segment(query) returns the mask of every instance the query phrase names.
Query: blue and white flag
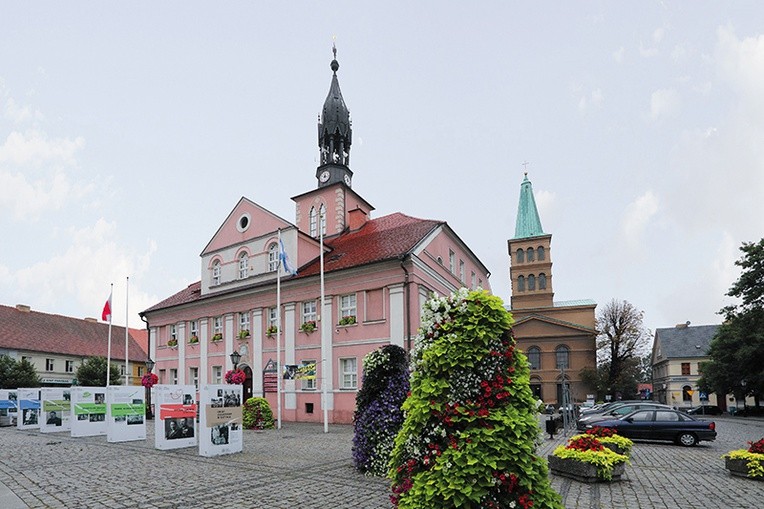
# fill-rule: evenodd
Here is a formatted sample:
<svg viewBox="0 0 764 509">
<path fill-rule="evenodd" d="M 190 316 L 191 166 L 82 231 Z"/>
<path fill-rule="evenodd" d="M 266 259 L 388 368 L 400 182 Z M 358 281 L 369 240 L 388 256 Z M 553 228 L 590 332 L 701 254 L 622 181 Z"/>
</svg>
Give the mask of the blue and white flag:
<svg viewBox="0 0 764 509">
<path fill-rule="evenodd" d="M 281 264 L 285 271 L 287 273 L 291 275 L 296 275 L 297 271 L 292 267 L 287 254 L 282 240 L 279 238 L 280 253 L 279 254 Z"/>
</svg>

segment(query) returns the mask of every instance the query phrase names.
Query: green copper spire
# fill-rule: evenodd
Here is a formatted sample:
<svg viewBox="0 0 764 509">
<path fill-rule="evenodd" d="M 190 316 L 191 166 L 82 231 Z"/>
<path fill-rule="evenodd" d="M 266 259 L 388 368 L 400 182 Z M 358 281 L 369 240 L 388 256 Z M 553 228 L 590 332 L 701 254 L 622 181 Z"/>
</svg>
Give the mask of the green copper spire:
<svg viewBox="0 0 764 509">
<path fill-rule="evenodd" d="M 527 177 L 526 172 L 524 179 L 521 185 L 520 197 L 519 202 L 516 223 L 515 239 L 532 237 L 544 235 L 534 197 L 531 183 Z"/>
</svg>

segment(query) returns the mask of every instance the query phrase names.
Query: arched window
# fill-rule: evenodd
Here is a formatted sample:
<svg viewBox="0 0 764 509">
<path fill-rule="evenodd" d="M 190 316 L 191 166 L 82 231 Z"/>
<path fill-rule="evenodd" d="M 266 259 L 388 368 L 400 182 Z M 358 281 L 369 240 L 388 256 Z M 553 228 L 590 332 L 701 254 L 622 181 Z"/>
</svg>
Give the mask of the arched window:
<svg viewBox="0 0 764 509">
<path fill-rule="evenodd" d="M 278 244 L 274 242 L 269 245 L 268 252 L 268 271 L 271 272 L 276 271 L 278 268 L 279 257 L 278 256 Z"/>
<path fill-rule="evenodd" d="M 321 232 L 325 237 L 326 235 L 326 209 L 324 204 L 321 204 L 320 209 L 319 207 L 320 225 Z"/>
<path fill-rule="evenodd" d="M 569 362 L 570 350 L 566 345 L 561 345 L 556 348 L 556 368 L 559 369 L 563 368 L 568 369 L 570 366 Z"/>
<path fill-rule="evenodd" d="M 517 290 L 520 292 L 525 291 L 525 277 L 521 275 L 519 277 L 518 275 L 517 286 L 518 286 Z"/>
<path fill-rule="evenodd" d="M 212 285 L 218 285 L 220 284 L 221 276 L 221 271 L 220 262 L 216 260 L 213 264 L 212 269 Z"/>
<path fill-rule="evenodd" d="M 529 348 L 527 354 L 531 370 L 539 370 L 541 367 L 541 352 L 539 348 L 534 346 Z"/>
<path fill-rule="evenodd" d="M 538 377 L 534 376 L 530 378 L 530 387 L 533 393 L 535 398 L 543 401 L 542 392 L 542 380 Z"/>
<path fill-rule="evenodd" d="M 248 255 L 246 252 L 242 252 L 239 257 L 239 279 L 243 279 L 247 278 L 248 274 Z"/>
<path fill-rule="evenodd" d="M 528 248 L 527 250 L 526 257 L 528 262 L 530 262 L 534 261 L 534 249 L 532 248 Z"/>
<path fill-rule="evenodd" d="M 528 290 L 531 291 L 536 289 L 535 280 L 535 276 L 532 274 L 528 276 Z"/>
<path fill-rule="evenodd" d="M 525 259 L 525 253 L 523 249 L 517 249 L 516 254 L 516 259 L 517 263 L 523 263 Z"/>
<path fill-rule="evenodd" d="M 692 400 L 692 396 L 690 392 L 692 390 L 691 386 L 687 385 L 686 385 L 682 387 L 682 397 L 684 402 L 691 402 Z"/>
<path fill-rule="evenodd" d="M 545 248 L 542 246 L 538 246 L 536 252 L 538 261 L 544 261 L 545 259 Z"/>
<path fill-rule="evenodd" d="M 311 207 L 309 214 L 309 232 L 310 236 L 315 238 L 318 235 L 317 230 L 317 213 L 315 207 Z"/>
<path fill-rule="evenodd" d="M 547 282 L 545 273 L 540 273 L 538 277 L 538 284 L 539 290 L 543 290 L 546 289 Z"/>
</svg>

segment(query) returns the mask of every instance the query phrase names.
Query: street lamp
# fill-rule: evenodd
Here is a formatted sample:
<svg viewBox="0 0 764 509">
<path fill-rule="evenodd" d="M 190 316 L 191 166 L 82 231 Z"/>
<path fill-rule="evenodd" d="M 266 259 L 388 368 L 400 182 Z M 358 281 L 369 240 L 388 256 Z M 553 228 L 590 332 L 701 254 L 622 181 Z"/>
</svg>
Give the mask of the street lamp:
<svg viewBox="0 0 764 509">
<path fill-rule="evenodd" d="M 233 370 L 236 371 L 237 369 L 238 364 L 241 359 L 241 354 L 238 353 L 238 351 L 235 351 L 230 354 L 230 358 L 233 364 Z"/>
<path fill-rule="evenodd" d="M 155 362 L 150 358 L 149 357 L 145 363 L 146 367 L 148 373 L 151 373 L 155 365 Z"/>
</svg>

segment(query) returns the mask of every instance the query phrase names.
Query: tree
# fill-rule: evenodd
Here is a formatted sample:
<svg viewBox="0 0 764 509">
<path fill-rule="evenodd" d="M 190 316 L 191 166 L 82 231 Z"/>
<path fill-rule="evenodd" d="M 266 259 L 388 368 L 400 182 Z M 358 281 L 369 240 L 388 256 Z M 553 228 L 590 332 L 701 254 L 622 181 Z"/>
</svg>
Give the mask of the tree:
<svg viewBox="0 0 764 509">
<path fill-rule="evenodd" d="M 6 355 L 0 355 L 0 388 L 7 389 L 14 389 L 27 387 L 32 388 L 41 386 L 41 381 L 33 365 L 25 359 L 18 361 Z"/>
<path fill-rule="evenodd" d="M 597 341 L 598 357 L 603 365 L 607 365 L 607 372 L 604 379 L 607 393 L 614 395 L 619 392 L 623 398 L 636 393 L 637 381 L 639 377 L 639 358 L 646 353 L 652 334 L 643 324 L 644 313 L 625 300 L 619 301 L 613 299 L 600 310 L 596 322 L 598 337 Z"/>
<path fill-rule="evenodd" d="M 516 347 L 511 331 L 512 318 L 499 298 L 481 290 L 472 291 L 462 288 L 450 296 L 430 299 L 423 308 L 421 327 L 412 356 L 413 370 L 410 395 L 403 404 L 405 419 L 396 440 L 391 458 L 392 502 L 399 508 L 464 508 L 505 509 L 509 508 L 562 509 L 560 497 L 551 487 L 546 462 L 536 456 L 536 440 L 540 433 L 537 418 L 537 402 L 530 387 L 530 372 L 527 359 Z"/>
<path fill-rule="evenodd" d="M 76 378 L 79 385 L 86 386 L 96 386 L 101 387 L 106 386 L 107 360 L 103 357 L 89 357 L 79 366 L 76 372 Z M 112 363 L 110 371 L 110 385 L 120 385 L 122 380 L 122 376 L 120 376 L 120 367 Z"/>
<path fill-rule="evenodd" d="M 757 405 L 760 397 L 764 392 L 764 371 L 761 367 L 764 363 L 764 238 L 757 243 L 743 243 L 740 249 L 744 255 L 734 263 L 743 270 L 726 295 L 739 299 L 739 303 L 725 307 L 719 312 L 726 318 L 711 342 L 709 352 L 710 360 L 703 365 L 703 373 L 699 382 L 701 389 L 719 394 L 735 394 L 740 400 L 747 396 L 754 396 Z"/>
</svg>

